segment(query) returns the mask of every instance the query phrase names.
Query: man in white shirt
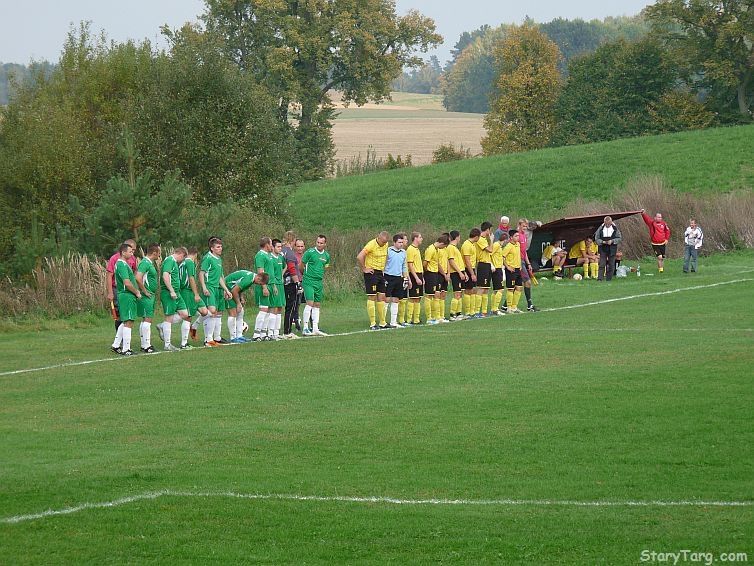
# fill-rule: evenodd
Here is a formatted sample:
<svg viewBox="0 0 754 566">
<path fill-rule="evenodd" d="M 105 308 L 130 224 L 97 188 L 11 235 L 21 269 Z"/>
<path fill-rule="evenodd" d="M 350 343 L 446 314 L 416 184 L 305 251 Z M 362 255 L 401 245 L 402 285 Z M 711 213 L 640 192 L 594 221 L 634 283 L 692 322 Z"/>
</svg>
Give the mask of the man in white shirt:
<svg viewBox="0 0 754 566">
<path fill-rule="evenodd" d="M 598 281 L 602 281 L 604 277 L 607 281 L 611 280 L 615 272 L 615 262 L 618 244 L 620 243 L 622 237 L 619 229 L 610 216 L 606 216 L 602 224 L 595 233 L 594 240 L 599 248 L 599 262 Z"/>
<path fill-rule="evenodd" d="M 684 242 L 685 246 L 683 272 L 688 274 L 690 266 L 691 272 L 696 272 L 697 266 L 698 251 L 702 247 L 703 239 L 703 233 L 701 229 L 696 223 L 695 219 L 690 219 L 690 224 L 686 229 L 684 235 Z"/>
</svg>

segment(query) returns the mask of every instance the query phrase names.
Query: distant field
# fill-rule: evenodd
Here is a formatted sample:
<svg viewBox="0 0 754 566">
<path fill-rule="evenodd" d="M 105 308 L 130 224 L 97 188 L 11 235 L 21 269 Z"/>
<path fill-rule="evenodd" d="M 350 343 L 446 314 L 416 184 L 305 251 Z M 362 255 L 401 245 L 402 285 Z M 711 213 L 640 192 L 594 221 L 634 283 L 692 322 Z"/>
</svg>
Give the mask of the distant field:
<svg viewBox="0 0 754 566">
<path fill-rule="evenodd" d="M 378 105 L 370 104 L 360 107 L 341 108 L 333 127 L 333 136 L 337 152 L 336 159 L 345 160 L 360 155 L 365 158 L 368 150 L 374 150 L 378 158 L 385 158 L 389 152 L 394 156 L 411 154 L 413 163 L 417 165 L 431 163 L 433 150 L 444 143 L 452 143 L 457 147 L 462 145 L 474 154 L 481 153 L 480 141 L 485 132 L 483 125 L 483 115 L 446 112 L 441 105 L 442 96 L 436 95 L 422 95 L 407 93 L 393 93 L 393 100 Z"/>
<path fill-rule="evenodd" d="M 424 223 L 436 226 L 472 226 L 503 211 L 515 210 L 534 217 L 548 219 L 578 198 L 603 200 L 625 187 L 627 182 L 639 175 L 659 175 L 675 190 L 700 193 L 721 192 L 754 187 L 754 165 L 751 158 L 754 145 L 754 125 L 626 139 L 610 142 L 550 149 L 384 172 L 305 184 L 292 193 L 291 208 L 298 225 L 309 229 L 337 227 L 342 230 L 369 227 L 405 227 Z"/>
<path fill-rule="evenodd" d="M 661 278 L 645 263 L 642 276 L 607 282 L 544 281 L 534 292 L 543 312 L 365 334 L 366 314 L 361 296 L 324 305 L 322 328 L 345 335 L 123 358 L 109 354 L 110 322 L 68 330 L 8 333 L 0 343 L 0 564 L 97 563 L 293 563 L 638 564 L 644 551 L 742 552 L 754 560 L 754 432 L 752 375 L 754 344 L 752 251 L 703 259 L 699 274 L 684 277 L 676 260 Z M 7 371 L 46 367 L 40 371 L 11 374 Z M 71 367 L 58 363 L 105 360 Z"/>
</svg>

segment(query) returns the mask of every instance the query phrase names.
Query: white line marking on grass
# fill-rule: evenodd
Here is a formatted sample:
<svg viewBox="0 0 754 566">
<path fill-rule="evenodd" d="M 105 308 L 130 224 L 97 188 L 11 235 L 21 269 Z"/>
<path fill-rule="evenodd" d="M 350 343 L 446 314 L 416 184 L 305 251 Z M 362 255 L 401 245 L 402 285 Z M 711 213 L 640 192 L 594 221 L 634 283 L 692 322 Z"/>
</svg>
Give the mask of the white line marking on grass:
<svg viewBox="0 0 754 566">
<path fill-rule="evenodd" d="M 639 294 L 565 306 L 541 309 L 540 313 L 551 312 L 580 308 L 655 296 L 660 296 L 682 292 L 712 288 L 720 286 L 742 283 L 754 281 L 751 277 L 728 281 L 724 281 L 705 285 L 699 285 L 663 291 Z M 8 376 L 54 369 L 81 366 L 106 362 L 121 361 L 128 358 L 117 357 L 66 363 L 48 366 L 0 372 L 0 377 Z M 371 331 L 366 329 L 354 331 L 330 334 L 329 337 L 337 337 L 357 335 L 381 331 Z M 164 351 L 160 351 L 147 355 L 152 356 L 169 353 Z M 499 317 L 489 317 L 482 320 L 488 320 Z M 305 340 L 317 339 L 317 337 L 310 337 Z M 195 347 L 194 350 L 203 349 Z"/>
<path fill-rule="evenodd" d="M 652 500 L 602 501 L 511 499 L 405 499 L 380 496 L 327 496 L 280 494 L 263 494 L 228 492 L 196 492 L 172 490 L 162 490 L 120 498 L 112 501 L 95 503 L 86 503 L 57 510 L 49 510 L 39 513 L 13 516 L 0 519 L 0 523 L 15 524 L 56 516 L 72 514 L 91 509 L 111 508 L 146 500 L 155 500 L 161 497 L 196 498 L 228 498 L 252 500 L 269 500 L 303 502 L 329 502 L 421 506 L 533 506 L 556 507 L 750 507 L 754 505 L 754 501 L 724 501 L 680 500 L 674 501 Z"/>
</svg>

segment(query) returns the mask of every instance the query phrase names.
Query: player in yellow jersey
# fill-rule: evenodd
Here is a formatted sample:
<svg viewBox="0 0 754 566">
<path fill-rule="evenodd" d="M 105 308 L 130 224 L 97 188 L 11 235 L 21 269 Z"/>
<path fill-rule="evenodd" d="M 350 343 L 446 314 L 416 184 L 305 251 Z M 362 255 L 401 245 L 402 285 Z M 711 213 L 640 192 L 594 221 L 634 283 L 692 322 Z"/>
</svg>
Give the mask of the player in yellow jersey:
<svg viewBox="0 0 754 566">
<path fill-rule="evenodd" d="M 481 232 L 478 228 L 472 228 L 469 233 L 469 237 L 462 245 L 460 250 L 462 255 L 466 272 L 467 278 L 464 284 L 463 306 L 464 318 L 469 318 L 475 314 L 474 309 L 476 305 L 476 292 L 475 288 L 477 283 L 476 266 L 477 259 L 476 244 L 479 239 Z"/>
<path fill-rule="evenodd" d="M 424 287 L 427 324 L 438 324 L 441 317 L 441 312 L 440 278 L 444 279 L 444 272 L 441 276 L 440 267 L 440 251 L 446 247 L 449 242 L 447 235 L 440 235 L 434 243 L 427 247 L 425 251 L 423 264 L 425 285 Z"/>
<path fill-rule="evenodd" d="M 502 248 L 503 264 L 506 270 L 507 292 L 507 313 L 518 313 L 522 312 L 517 308 L 521 296 L 523 283 L 521 276 L 521 249 L 519 241 L 520 235 L 517 230 L 511 230 L 508 243 Z"/>
<path fill-rule="evenodd" d="M 569 265 L 583 266 L 583 275 L 584 279 L 589 279 L 592 272 L 595 279 L 599 272 L 599 263 L 598 246 L 593 242 L 592 238 L 588 237 L 586 239 L 578 242 L 570 248 L 567 261 Z"/>
<path fill-rule="evenodd" d="M 377 330 L 386 325 L 385 306 L 386 281 L 383 273 L 387 257 L 389 236 L 388 232 L 382 230 L 376 238 L 367 243 L 357 256 L 357 260 L 364 275 L 365 290 L 367 295 L 367 308 L 370 324 L 370 330 Z M 376 323 L 379 318 L 379 325 Z"/>
<path fill-rule="evenodd" d="M 476 284 L 477 293 L 475 297 L 474 316 L 478 318 L 486 317 L 489 303 L 489 291 L 492 280 L 492 273 L 491 254 L 493 250 L 492 246 L 489 240 L 492 223 L 484 221 L 480 227 L 480 236 L 475 245 L 475 249 L 477 257 L 476 272 L 477 279 Z"/>
<path fill-rule="evenodd" d="M 409 276 L 408 293 L 409 301 L 408 305 L 407 318 L 410 324 L 419 324 L 421 311 L 421 297 L 423 296 L 424 284 L 424 278 L 423 261 L 419 247 L 423 241 L 423 236 L 417 232 L 411 233 L 411 243 L 407 249 L 407 264 Z"/>
<path fill-rule="evenodd" d="M 559 279 L 561 278 L 561 272 L 567 257 L 567 251 L 563 249 L 562 242 L 553 238 L 553 241 L 548 244 L 544 249 L 541 256 L 540 263 L 542 268 L 552 267 L 554 278 Z"/>
<path fill-rule="evenodd" d="M 493 292 L 492 303 L 489 314 L 504 315 L 505 313 L 501 308 L 501 304 L 504 296 L 505 278 L 503 264 L 503 257 L 502 250 L 504 245 L 499 239 L 492 244 L 493 251 L 491 255 L 492 270 L 492 286 Z"/>
<path fill-rule="evenodd" d="M 458 246 L 460 242 L 460 232 L 456 230 L 449 232 L 450 242 L 447 248 L 448 262 L 450 277 L 450 282 L 453 292 L 453 298 L 450 305 L 450 320 L 454 321 L 463 319 L 462 304 L 462 300 L 464 284 L 467 279 L 463 258 Z"/>
<path fill-rule="evenodd" d="M 445 317 L 447 291 L 450 283 L 450 273 L 448 249 L 450 242 L 450 235 L 447 231 L 441 234 L 444 241 L 447 241 L 447 245 L 443 248 L 439 249 L 438 256 L 438 267 L 440 276 L 436 294 L 439 295 L 440 300 L 439 305 L 440 310 L 438 319 L 440 323 L 447 323 L 451 321 Z"/>
</svg>

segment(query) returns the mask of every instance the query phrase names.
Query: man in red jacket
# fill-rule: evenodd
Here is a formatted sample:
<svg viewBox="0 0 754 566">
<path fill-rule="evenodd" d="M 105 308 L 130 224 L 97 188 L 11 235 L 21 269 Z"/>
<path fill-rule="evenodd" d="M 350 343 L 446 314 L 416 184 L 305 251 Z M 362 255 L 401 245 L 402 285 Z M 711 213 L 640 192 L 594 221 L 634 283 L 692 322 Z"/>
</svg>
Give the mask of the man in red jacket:
<svg viewBox="0 0 754 566">
<path fill-rule="evenodd" d="M 658 262 L 658 270 L 661 274 L 664 270 L 664 258 L 666 254 L 666 245 L 670 236 L 670 228 L 664 221 L 661 213 L 656 213 L 653 219 L 646 214 L 644 209 L 641 210 L 642 217 L 646 225 L 648 226 L 651 239 L 651 243 Z"/>
</svg>

